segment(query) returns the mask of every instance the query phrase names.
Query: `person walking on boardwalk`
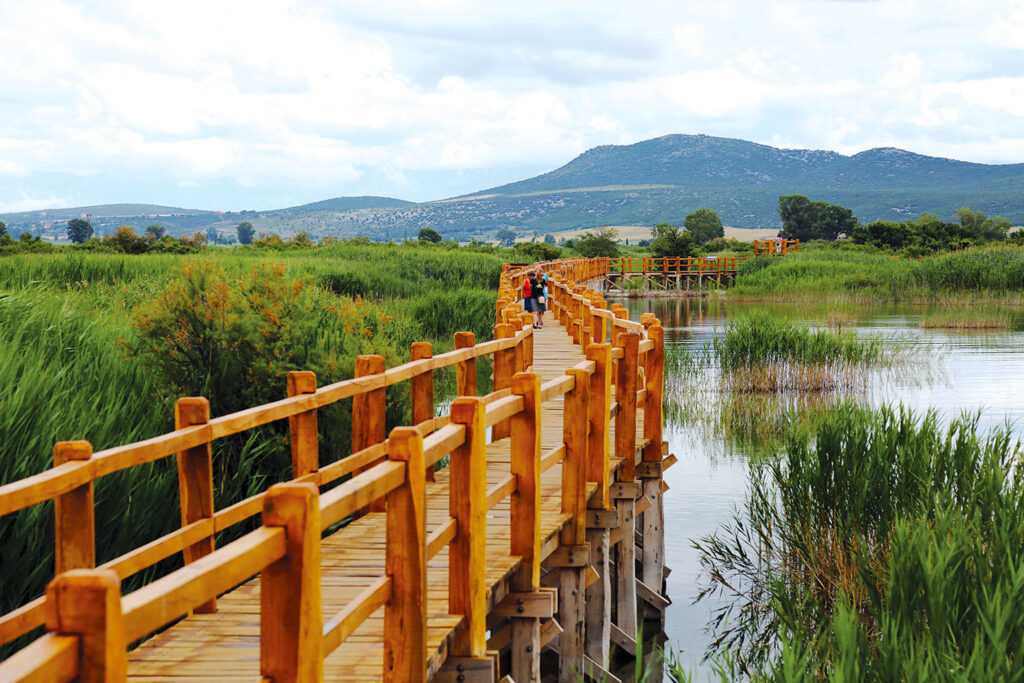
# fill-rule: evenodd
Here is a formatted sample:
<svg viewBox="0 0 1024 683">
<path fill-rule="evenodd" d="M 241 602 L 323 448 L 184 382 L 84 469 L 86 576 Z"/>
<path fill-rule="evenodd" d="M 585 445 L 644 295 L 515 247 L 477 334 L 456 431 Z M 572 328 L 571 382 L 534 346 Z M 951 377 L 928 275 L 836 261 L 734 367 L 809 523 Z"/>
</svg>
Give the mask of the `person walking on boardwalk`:
<svg viewBox="0 0 1024 683">
<path fill-rule="evenodd" d="M 538 274 L 536 279 L 538 284 L 537 298 L 537 319 L 535 327 L 539 329 L 544 327 L 544 315 L 547 309 L 548 303 L 548 282 L 546 273 L 540 272 L 538 269 Z"/>
<path fill-rule="evenodd" d="M 525 310 L 530 313 L 535 313 L 535 303 L 531 278 L 532 277 L 528 276 L 523 281 L 521 294 Z"/>
</svg>

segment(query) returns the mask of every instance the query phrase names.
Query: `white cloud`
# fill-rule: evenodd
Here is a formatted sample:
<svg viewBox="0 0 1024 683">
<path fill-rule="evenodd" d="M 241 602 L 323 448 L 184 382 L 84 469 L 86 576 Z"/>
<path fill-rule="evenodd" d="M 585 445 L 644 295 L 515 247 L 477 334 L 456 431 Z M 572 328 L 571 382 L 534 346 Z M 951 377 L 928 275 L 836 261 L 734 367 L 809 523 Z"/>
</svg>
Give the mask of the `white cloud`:
<svg viewBox="0 0 1024 683">
<path fill-rule="evenodd" d="M 513 180 L 524 168 L 546 171 L 594 145 L 627 142 L 671 132 L 702 132 L 770 143 L 854 151 L 882 144 L 994 162 L 1024 161 L 1024 81 L 1017 71 L 1024 30 L 1024 2 L 931 0 L 843 2 L 724 0 L 716 3 L 656 1 L 623 6 L 610 0 L 482 5 L 468 0 L 306 3 L 188 0 L 172 3 L 102 0 L 83 6 L 64 0 L 0 4 L 0 176 L 19 178 L 17 188 L 0 182 L 0 203 L 9 206 L 81 195 L 82 201 L 151 201 L 189 206 L 199 189 L 223 208 L 264 206 L 268 196 L 301 199 L 348 193 L 400 194 L 420 199 L 481 188 L 477 173 Z"/>
</svg>

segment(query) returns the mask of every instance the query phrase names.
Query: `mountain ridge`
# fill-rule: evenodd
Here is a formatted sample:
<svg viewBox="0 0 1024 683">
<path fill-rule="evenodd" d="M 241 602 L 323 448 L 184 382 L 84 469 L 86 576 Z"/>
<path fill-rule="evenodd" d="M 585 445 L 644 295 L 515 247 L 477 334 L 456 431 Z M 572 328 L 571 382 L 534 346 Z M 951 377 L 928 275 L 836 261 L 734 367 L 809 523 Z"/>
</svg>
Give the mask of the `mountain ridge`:
<svg viewBox="0 0 1024 683">
<path fill-rule="evenodd" d="M 506 228 L 536 233 L 605 225 L 680 222 L 685 214 L 704 205 L 717 209 L 727 224 L 743 227 L 778 226 L 777 201 L 781 194 L 800 194 L 849 206 L 861 220 L 904 219 L 929 211 L 949 218 L 962 205 L 1024 223 L 1024 164 L 986 164 L 925 155 L 894 147 L 876 147 L 849 155 L 827 150 L 776 147 L 735 138 L 675 133 L 624 145 L 599 145 L 547 173 L 455 197 L 418 203 L 390 197 L 342 196 L 286 208 L 263 211 L 219 212 L 140 204 L 125 204 L 0 215 L 0 219 L 44 214 L 53 222 L 55 213 L 112 207 L 143 207 L 177 213 L 163 218 L 173 230 L 186 231 L 207 227 L 226 231 L 246 219 L 262 231 L 292 233 L 305 230 L 319 237 L 364 235 L 379 239 L 405 239 L 427 224 L 450 237 L 460 239 L 489 235 Z M 158 214 L 153 212 L 123 221 L 137 226 Z M 133 217 L 107 215 L 105 225 Z"/>
</svg>

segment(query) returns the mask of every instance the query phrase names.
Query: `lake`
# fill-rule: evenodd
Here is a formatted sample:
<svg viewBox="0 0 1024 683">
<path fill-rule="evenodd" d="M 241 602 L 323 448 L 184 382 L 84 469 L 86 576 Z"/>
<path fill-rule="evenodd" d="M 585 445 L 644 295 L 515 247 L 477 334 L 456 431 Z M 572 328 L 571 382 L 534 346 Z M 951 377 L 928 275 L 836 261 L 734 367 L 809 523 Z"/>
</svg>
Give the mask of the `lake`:
<svg viewBox="0 0 1024 683">
<path fill-rule="evenodd" d="M 680 461 L 664 475 L 671 489 L 665 496 L 666 564 L 672 571 L 667 580 L 672 604 L 666 616 L 666 633 L 671 646 L 685 668 L 698 673 L 697 680 L 710 680 L 710 667 L 700 661 L 710 637 L 705 630 L 714 601 L 692 604 L 702 582 L 698 555 L 690 542 L 715 531 L 745 498 L 750 457 L 763 457 L 772 447 L 756 435 L 742 439 L 722 432 L 718 412 L 718 373 L 712 360 L 700 353 L 724 328 L 730 318 L 758 308 L 812 326 L 832 325 L 889 340 L 907 357 L 899 368 L 870 371 L 863 384 L 851 396 L 868 404 L 901 403 L 919 413 L 934 408 L 945 421 L 967 412 L 978 412 L 983 429 L 1010 424 L 1018 427 L 1024 418 L 1024 331 L 968 332 L 922 329 L 919 321 L 929 311 L 923 307 L 743 303 L 714 299 L 633 299 L 625 302 L 633 320 L 648 310 L 659 317 L 666 332 L 666 345 L 678 345 L 702 357 L 698 378 L 676 388 L 675 407 L 666 406 L 666 438 Z M 779 403 L 772 398 L 763 409 Z"/>
</svg>

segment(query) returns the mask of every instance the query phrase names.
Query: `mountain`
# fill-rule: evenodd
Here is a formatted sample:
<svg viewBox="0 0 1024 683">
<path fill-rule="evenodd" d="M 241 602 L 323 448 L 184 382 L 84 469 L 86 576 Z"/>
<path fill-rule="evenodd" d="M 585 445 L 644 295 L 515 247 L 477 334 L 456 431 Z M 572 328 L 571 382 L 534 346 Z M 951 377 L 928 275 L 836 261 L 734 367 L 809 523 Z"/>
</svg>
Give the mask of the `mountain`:
<svg viewBox="0 0 1024 683">
<path fill-rule="evenodd" d="M 1024 224 L 1024 164 L 990 165 L 922 155 L 895 148 L 875 148 L 849 156 L 826 150 L 783 149 L 736 139 L 678 133 L 627 145 L 605 145 L 590 149 L 563 166 L 542 175 L 450 199 L 419 203 L 384 197 L 340 197 L 284 209 L 220 213 L 146 205 L 113 205 L 0 216 L 14 228 L 33 229 L 85 213 L 101 216 L 104 227 L 127 223 L 141 228 L 155 221 L 169 226 L 174 233 L 204 229 L 231 231 L 244 219 L 263 232 L 293 233 L 306 230 L 317 237 L 363 235 L 378 239 L 403 239 L 429 224 L 455 240 L 490 235 L 504 227 L 532 233 L 610 225 L 651 225 L 661 222 L 679 223 L 687 213 L 704 205 L 717 209 L 726 224 L 741 227 L 778 226 L 778 196 L 796 193 L 849 206 L 863 222 L 879 219 L 906 219 L 927 211 L 949 218 L 963 205 Z"/>
</svg>

